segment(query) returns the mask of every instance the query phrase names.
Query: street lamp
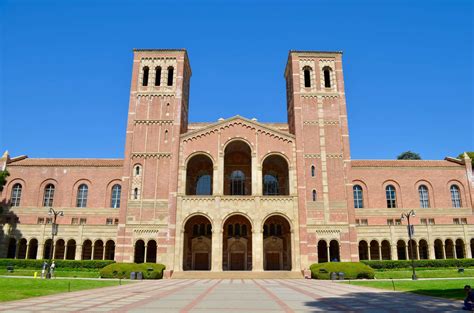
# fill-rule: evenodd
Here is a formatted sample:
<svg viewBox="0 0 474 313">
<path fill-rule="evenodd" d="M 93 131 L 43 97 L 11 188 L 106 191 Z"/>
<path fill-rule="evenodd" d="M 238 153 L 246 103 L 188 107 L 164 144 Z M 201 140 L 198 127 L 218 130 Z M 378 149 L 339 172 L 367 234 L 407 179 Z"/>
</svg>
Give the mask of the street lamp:
<svg viewBox="0 0 474 313">
<path fill-rule="evenodd" d="M 57 235 L 58 231 L 58 225 L 56 222 L 57 216 L 64 216 L 64 215 L 63 211 L 56 211 L 52 208 L 50 208 L 48 214 L 50 216 L 55 216 L 53 217 L 52 228 L 52 233 L 51 231 L 52 236 L 49 257 L 48 267 L 48 271 L 46 277 L 46 278 L 50 279 L 51 277 L 51 263 L 54 250 L 54 236 Z"/>
<path fill-rule="evenodd" d="M 401 220 L 403 220 L 407 219 L 408 227 L 407 227 L 409 239 L 409 243 L 411 252 L 412 274 L 412 280 L 417 280 L 417 277 L 415 271 L 415 267 L 414 254 L 412 237 L 414 234 L 414 225 L 410 225 L 410 217 L 414 217 L 415 216 L 415 212 L 416 211 L 412 210 L 407 213 L 402 213 L 401 216 Z"/>
</svg>

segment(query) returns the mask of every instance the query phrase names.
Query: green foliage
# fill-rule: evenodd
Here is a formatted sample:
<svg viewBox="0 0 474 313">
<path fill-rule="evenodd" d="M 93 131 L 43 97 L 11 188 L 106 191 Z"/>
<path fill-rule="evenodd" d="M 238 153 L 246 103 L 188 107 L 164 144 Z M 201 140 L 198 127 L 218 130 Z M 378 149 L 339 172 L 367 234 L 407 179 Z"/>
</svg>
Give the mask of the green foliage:
<svg viewBox="0 0 474 313">
<path fill-rule="evenodd" d="M 397 156 L 397 159 L 400 160 L 421 160 L 421 156 L 417 153 L 413 152 L 409 150 L 405 152 L 404 152 Z"/>
<path fill-rule="evenodd" d="M 344 272 L 345 279 L 374 279 L 374 270 L 370 267 L 362 263 L 358 262 L 329 262 L 327 263 L 321 263 L 311 264 L 310 269 L 312 274 L 312 278 L 317 279 L 330 279 L 330 272 Z"/>
<path fill-rule="evenodd" d="M 435 260 L 415 260 L 415 267 L 424 267 L 431 268 L 429 267 L 437 268 L 460 267 L 474 267 L 474 259 L 439 259 Z M 371 261 L 365 260 L 360 261 L 374 269 L 388 269 L 411 268 L 411 260 L 387 260 L 379 261 L 375 260 Z"/>
<path fill-rule="evenodd" d="M 144 263 L 140 264 L 132 263 L 115 263 L 107 266 L 100 270 L 100 274 L 102 278 L 130 278 L 130 272 L 143 272 L 143 279 L 161 279 L 163 276 L 163 271 L 165 268 L 165 266 L 161 264 L 151 263 Z"/>
<path fill-rule="evenodd" d="M 115 261 L 109 260 L 71 260 L 54 260 L 56 265 L 56 269 L 59 270 L 73 269 L 78 270 L 94 270 L 101 269 L 107 265 L 115 263 Z M 41 269 L 43 264 L 44 260 L 22 259 L 0 259 L 0 268 L 5 268 L 10 265 L 14 266 L 14 268 L 36 268 Z"/>
<path fill-rule="evenodd" d="M 471 162 L 474 168 L 474 151 L 470 151 L 472 152 L 466 152 L 469 157 L 471 160 Z M 460 154 L 459 154 L 457 158 L 463 160 L 464 158 L 464 152 Z"/>
<path fill-rule="evenodd" d="M 11 175 L 9 173 L 6 169 L 2 171 L 0 171 L 0 192 L 4 190 L 3 189 L 7 181 L 6 178 Z"/>
</svg>

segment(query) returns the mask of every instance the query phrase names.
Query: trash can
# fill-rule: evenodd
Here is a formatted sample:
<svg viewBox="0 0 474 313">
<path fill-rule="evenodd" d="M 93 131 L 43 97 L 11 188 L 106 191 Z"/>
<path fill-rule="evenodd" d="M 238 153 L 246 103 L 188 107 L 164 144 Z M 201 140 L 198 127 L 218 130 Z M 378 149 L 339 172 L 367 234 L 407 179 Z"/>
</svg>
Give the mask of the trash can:
<svg viewBox="0 0 474 313">
<path fill-rule="evenodd" d="M 130 274 L 130 278 L 131 280 L 135 280 L 136 278 L 136 272 L 131 272 Z"/>
<path fill-rule="evenodd" d="M 136 277 L 137 275 L 136 279 L 139 280 L 143 280 L 143 273 L 141 272 L 137 272 L 136 275 L 137 273 Z"/>
<path fill-rule="evenodd" d="M 330 279 L 332 280 L 336 280 L 337 278 L 337 273 L 335 272 L 331 272 L 330 275 Z"/>
<path fill-rule="evenodd" d="M 340 280 L 344 280 L 345 273 L 343 272 L 339 272 L 338 275 L 338 279 Z"/>
</svg>

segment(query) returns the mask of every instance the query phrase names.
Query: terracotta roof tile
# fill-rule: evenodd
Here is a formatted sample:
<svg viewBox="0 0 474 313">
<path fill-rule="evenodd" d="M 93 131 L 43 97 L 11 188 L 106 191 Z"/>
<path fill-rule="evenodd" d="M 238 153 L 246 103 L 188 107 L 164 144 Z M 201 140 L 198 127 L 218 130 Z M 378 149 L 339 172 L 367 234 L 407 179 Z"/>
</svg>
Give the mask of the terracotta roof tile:
<svg viewBox="0 0 474 313">
<path fill-rule="evenodd" d="M 459 164 L 452 162 L 444 160 L 351 160 L 352 167 L 457 167 L 464 166 Z"/>
<path fill-rule="evenodd" d="M 62 167 L 123 167 L 123 159 L 57 159 L 35 158 L 26 158 L 17 161 L 13 161 L 7 165 L 10 166 L 36 166 L 55 167 L 53 166 Z"/>
</svg>

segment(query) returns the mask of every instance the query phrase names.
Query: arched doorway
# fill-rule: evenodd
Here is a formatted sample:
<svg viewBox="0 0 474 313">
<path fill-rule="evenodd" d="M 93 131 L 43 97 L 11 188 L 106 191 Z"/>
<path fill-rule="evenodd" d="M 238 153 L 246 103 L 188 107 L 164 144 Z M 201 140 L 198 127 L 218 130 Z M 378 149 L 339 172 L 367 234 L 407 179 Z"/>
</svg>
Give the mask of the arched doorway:
<svg viewBox="0 0 474 313">
<path fill-rule="evenodd" d="M 24 259 L 26 258 L 27 248 L 27 241 L 25 238 L 21 238 L 18 244 L 18 248 L 17 259 Z"/>
<path fill-rule="evenodd" d="M 76 241 L 73 239 L 69 239 L 66 246 L 66 259 L 69 260 L 73 260 L 75 259 L 76 251 Z"/>
<path fill-rule="evenodd" d="M 113 240 L 109 240 L 106 242 L 105 251 L 105 260 L 114 260 L 115 248 L 115 243 Z"/>
<path fill-rule="evenodd" d="M 93 259 L 96 260 L 101 260 L 103 259 L 104 245 L 102 240 L 96 240 L 94 244 L 94 248 Z"/>
<path fill-rule="evenodd" d="M 474 238 L 473 239 L 472 238 L 470 242 L 471 250 L 471 257 L 474 258 Z"/>
<path fill-rule="evenodd" d="M 251 150 L 247 143 L 238 139 L 228 144 L 224 153 L 224 195 L 252 195 L 252 181 Z"/>
<path fill-rule="evenodd" d="M 454 250 L 455 248 L 452 240 L 450 239 L 446 239 L 445 242 L 445 258 L 448 259 L 453 259 L 454 257 Z"/>
<path fill-rule="evenodd" d="M 435 258 L 438 259 L 443 259 L 445 258 L 444 255 L 443 243 L 442 240 L 438 239 L 437 238 L 434 242 Z"/>
<path fill-rule="evenodd" d="M 64 259 L 65 249 L 65 243 L 63 239 L 58 239 L 56 242 L 56 244 L 54 250 L 54 258 L 57 259 Z"/>
<path fill-rule="evenodd" d="M 212 161 L 208 156 L 201 154 L 193 156 L 188 162 L 186 169 L 186 195 L 212 195 L 213 175 L 213 165 Z"/>
<path fill-rule="evenodd" d="M 267 218 L 264 223 L 263 230 L 263 263 L 264 270 L 291 270 L 291 227 L 288 221 L 281 216 L 275 215 Z"/>
<path fill-rule="evenodd" d="M 457 239 L 455 243 L 456 257 L 456 258 L 461 259 L 461 258 L 465 258 L 464 247 L 464 241 L 461 239 Z"/>
<path fill-rule="evenodd" d="M 264 161 L 262 167 L 262 180 L 263 178 L 262 187 L 263 188 L 262 193 L 264 195 L 289 195 L 289 176 L 288 163 L 282 156 L 278 155 L 269 155 Z"/>
<path fill-rule="evenodd" d="M 85 240 L 83 244 L 82 251 L 82 255 L 81 259 L 84 260 L 91 260 L 92 256 L 92 244 L 91 240 Z"/>
<path fill-rule="evenodd" d="M 419 241 L 419 258 L 422 259 L 429 259 L 429 255 L 428 244 L 426 240 L 423 239 Z"/>
<path fill-rule="evenodd" d="M 328 256 L 328 249 L 327 242 L 324 240 L 319 240 L 318 245 L 318 263 L 324 263 L 329 261 Z"/>
<path fill-rule="evenodd" d="M 15 258 L 17 246 L 15 238 L 10 238 L 9 240 L 7 254 L 7 258 Z"/>
<path fill-rule="evenodd" d="M 368 246 L 367 241 L 363 240 L 362 239 L 359 243 L 358 247 L 359 253 L 359 260 L 368 260 L 369 253 L 368 252 Z"/>
<path fill-rule="evenodd" d="M 329 248 L 330 256 L 329 260 L 332 262 L 339 262 L 340 260 L 340 251 L 339 244 L 337 240 L 331 240 L 330 243 Z"/>
<path fill-rule="evenodd" d="M 184 227 L 183 270 L 211 270 L 212 250 L 212 228 L 210 220 L 206 217 L 202 215 L 195 215 L 188 219 Z"/>
<path fill-rule="evenodd" d="M 43 259 L 49 259 L 52 252 L 52 239 L 47 239 L 44 244 L 43 257 Z"/>
<path fill-rule="evenodd" d="M 134 257 L 134 262 L 137 263 L 144 263 L 145 257 L 145 244 L 143 240 L 137 240 L 135 244 Z"/>
<path fill-rule="evenodd" d="M 381 248 L 382 260 L 391 260 L 391 247 L 389 241 L 385 240 L 383 240 L 381 244 Z"/>
<path fill-rule="evenodd" d="M 30 239 L 29 244 L 28 255 L 28 259 L 37 259 L 38 245 L 38 240 L 34 238 L 32 239 Z"/>
<path fill-rule="evenodd" d="M 408 241 L 408 256 L 410 260 L 413 259 L 418 259 L 417 247 L 417 243 L 416 240 L 412 239 Z"/>
<path fill-rule="evenodd" d="M 252 270 L 252 229 L 250 221 L 244 215 L 232 215 L 224 222 L 223 237 L 223 270 Z"/>
<path fill-rule="evenodd" d="M 376 240 L 372 240 L 370 243 L 370 259 L 373 260 L 379 260 L 380 258 L 379 248 L 379 244 Z"/>
<path fill-rule="evenodd" d="M 148 263 L 156 263 L 157 251 L 157 244 L 155 240 L 150 240 L 147 242 L 146 261 Z"/>
<path fill-rule="evenodd" d="M 397 245 L 397 256 L 398 260 L 407 260 L 407 252 L 406 245 L 405 241 L 401 240 L 398 240 Z"/>
</svg>

